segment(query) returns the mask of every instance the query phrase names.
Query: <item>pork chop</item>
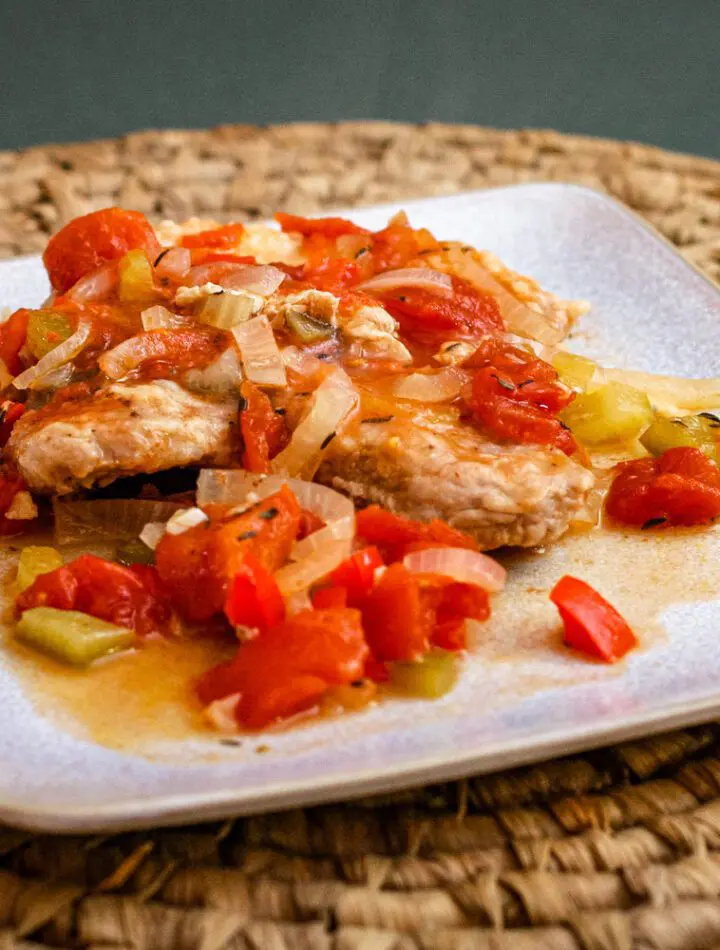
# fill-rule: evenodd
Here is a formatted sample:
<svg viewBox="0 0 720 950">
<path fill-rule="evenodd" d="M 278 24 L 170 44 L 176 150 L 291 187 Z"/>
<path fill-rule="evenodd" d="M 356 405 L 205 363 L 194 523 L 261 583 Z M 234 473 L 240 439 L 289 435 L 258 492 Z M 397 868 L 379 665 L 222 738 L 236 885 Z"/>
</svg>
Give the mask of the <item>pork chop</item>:
<svg viewBox="0 0 720 950">
<path fill-rule="evenodd" d="M 112 384 L 91 396 L 25 414 L 15 426 L 6 449 L 32 491 L 47 494 L 64 494 L 96 484 L 105 484 L 121 476 L 154 472 L 177 466 L 200 465 L 228 466 L 238 457 L 237 402 L 231 399 L 217 402 L 199 398 L 172 381 L 159 380 L 153 382 Z"/>
</svg>

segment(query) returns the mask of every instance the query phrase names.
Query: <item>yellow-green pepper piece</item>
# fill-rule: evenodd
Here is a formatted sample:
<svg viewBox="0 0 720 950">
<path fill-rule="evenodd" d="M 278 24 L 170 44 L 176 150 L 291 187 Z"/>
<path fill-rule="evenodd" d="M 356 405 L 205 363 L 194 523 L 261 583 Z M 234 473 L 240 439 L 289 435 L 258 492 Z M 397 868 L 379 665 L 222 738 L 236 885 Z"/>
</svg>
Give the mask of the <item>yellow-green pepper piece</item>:
<svg viewBox="0 0 720 950">
<path fill-rule="evenodd" d="M 673 418 L 656 415 L 651 425 L 642 436 L 640 440 L 643 446 L 653 455 L 657 456 L 672 448 L 681 447 L 694 447 L 699 449 L 716 462 L 720 462 L 717 441 L 720 436 L 720 419 L 709 412 Z"/>
<path fill-rule="evenodd" d="M 115 559 L 121 564 L 128 566 L 135 564 L 143 564 L 150 565 L 154 563 L 154 551 L 137 538 L 129 540 L 119 545 L 116 550 Z"/>
<path fill-rule="evenodd" d="M 561 421 L 569 427 L 576 438 L 582 443 L 589 446 L 627 442 L 639 437 L 651 424 L 653 417 L 652 407 L 646 394 L 635 388 L 622 383 L 610 382 L 589 392 L 579 394 L 574 400 L 560 415 Z"/>
<path fill-rule="evenodd" d="M 596 363 L 589 359 L 575 354 L 559 350 L 551 359 L 551 364 L 558 374 L 561 381 L 574 390 L 584 392 L 588 387 L 598 368 Z"/>
<path fill-rule="evenodd" d="M 18 622 L 16 630 L 18 638 L 29 645 L 61 661 L 74 666 L 85 667 L 102 657 L 131 647 L 135 639 L 134 632 L 80 612 L 46 607 L 36 607 L 25 611 Z"/>
<path fill-rule="evenodd" d="M 17 591 L 21 593 L 30 587 L 38 576 L 53 571 L 63 565 L 63 559 L 57 550 L 48 546 L 27 546 L 22 551 L 19 557 L 16 580 Z"/>
<path fill-rule="evenodd" d="M 438 698 L 450 691 L 457 681 L 459 664 L 457 655 L 450 652 L 438 651 L 426 654 L 421 661 L 413 663 L 394 663 L 391 668 L 391 683 L 400 692 L 407 695 L 431 699 Z"/>
<path fill-rule="evenodd" d="M 39 360 L 61 343 L 72 335 L 73 331 L 72 323 L 66 315 L 49 310 L 33 310 L 28 319 L 27 336 L 26 340 L 28 348 L 34 357 Z"/>
<path fill-rule="evenodd" d="M 331 324 L 308 313 L 289 312 L 286 317 L 287 324 L 291 331 L 304 343 L 311 343 L 330 338 L 336 332 Z"/>
<path fill-rule="evenodd" d="M 128 252 L 120 261 L 118 266 L 119 272 L 118 295 L 121 301 L 139 304 L 149 303 L 157 298 L 157 294 L 154 283 L 152 267 L 145 251 L 140 249 L 135 249 Z"/>
</svg>

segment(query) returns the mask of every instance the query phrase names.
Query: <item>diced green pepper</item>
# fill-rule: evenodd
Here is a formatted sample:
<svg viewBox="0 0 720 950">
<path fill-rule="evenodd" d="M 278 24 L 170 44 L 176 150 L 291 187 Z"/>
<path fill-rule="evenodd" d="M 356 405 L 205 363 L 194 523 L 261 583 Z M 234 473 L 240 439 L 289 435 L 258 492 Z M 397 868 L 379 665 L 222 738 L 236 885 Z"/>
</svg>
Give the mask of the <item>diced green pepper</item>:
<svg viewBox="0 0 720 950">
<path fill-rule="evenodd" d="M 40 359 L 73 334 L 73 327 L 69 318 L 62 314 L 49 310 L 31 311 L 28 321 L 27 336 L 26 340 L 28 348 L 36 359 Z"/>
<path fill-rule="evenodd" d="M 149 565 L 154 563 L 154 551 L 138 539 L 132 539 L 118 546 L 116 550 L 116 560 L 123 565 L 130 566 L 134 564 L 145 564 Z"/>
<path fill-rule="evenodd" d="M 447 693 L 454 687 L 458 677 L 459 662 L 456 654 L 439 650 L 438 652 L 429 653 L 418 662 L 412 663 L 394 663 L 391 668 L 391 684 L 404 694 L 424 698 L 438 698 Z"/>
<path fill-rule="evenodd" d="M 145 251 L 136 249 L 128 252 L 119 262 L 119 272 L 118 295 L 121 301 L 140 304 L 148 303 L 157 298 L 157 294 L 154 283 L 152 267 Z"/>
<path fill-rule="evenodd" d="M 560 418 L 571 430 L 574 436 L 582 443 L 591 446 L 631 441 L 641 435 L 653 420 L 652 408 L 646 394 L 626 384 L 611 382 L 589 392 L 579 394 L 569 406 L 560 414 Z"/>
<path fill-rule="evenodd" d="M 562 382 L 573 389 L 583 392 L 587 389 L 598 367 L 593 361 L 584 357 L 564 351 L 559 351 L 551 358 L 551 364 L 558 374 Z"/>
<path fill-rule="evenodd" d="M 695 416 L 691 415 L 673 418 L 656 415 L 651 425 L 641 437 L 641 443 L 651 454 L 657 456 L 671 448 L 680 447 L 695 447 L 700 449 L 710 458 L 717 462 L 720 461 L 717 440 L 720 436 L 720 418 L 708 413 Z"/>
<path fill-rule="evenodd" d="M 133 630 L 123 628 L 80 612 L 46 607 L 36 607 L 25 611 L 18 622 L 16 630 L 19 639 L 59 660 L 75 666 L 85 667 L 101 657 L 129 648 L 134 642 Z"/>
<path fill-rule="evenodd" d="M 27 546 L 22 551 L 19 558 L 16 580 L 16 587 L 20 593 L 30 587 L 38 576 L 53 571 L 63 565 L 63 559 L 57 550 L 48 546 Z"/>
<path fill-rule="evenodd" d="M 303 343 L 311 343 L 330 338 L 334 334 L 335 330 L 331 324 L 306 312 L 291 312 L 286 315 L 286 323 L 291 330 Z"/>
</svg>

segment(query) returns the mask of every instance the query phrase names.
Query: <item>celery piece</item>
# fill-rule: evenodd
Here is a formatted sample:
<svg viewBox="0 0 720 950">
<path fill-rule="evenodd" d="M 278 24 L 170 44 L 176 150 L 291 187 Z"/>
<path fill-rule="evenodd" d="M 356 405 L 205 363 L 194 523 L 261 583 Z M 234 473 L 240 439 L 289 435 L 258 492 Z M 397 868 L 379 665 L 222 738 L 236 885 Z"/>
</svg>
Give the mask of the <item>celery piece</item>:
<svg viewBox="0 0 720 950">
<path fill-rule="evenodd" d="M 645 393 L 623 383 L 608 383 L 590 392 L 579 394 L 560 415 L 560 419 L 568 426 L 579 441 L 589 446 L 626 442 L 639 437 L 652 422 L 653 415 L 651 405 Z"/>
<path fill-rule="evenodd" d="M 31 646 L 59 660 L 75 666 L 83 667 L 104 656 L 131 647 L 134 641 L 134 632 L 80 612 L 46 607 L 36 607 L 25 611 L 18 622 L 16 632 L 19 639 Z"/>
<path fill-rule="evenodd" d="M 551 364 L 558 374 L 562 382 L 573 389 L 584 392 L 588 387 L 598 367 L 593 361 L 584 357 L 564 351 L 559 351 L 551 358 Z"/>
<path fill-rule="evenodd" d="M 429 699 L 438 698 L 450 691 L 454 686 L 458 677 L 458 656 L 452 652 L 439 651 L 426 654 L 420 661 L 413 663 L 394 663 L 391 668 L 391 683 L 398 691 L 408 695 Z"/>
<path fill-rule="evenodd" d="M 49 310 L 31 311 L 28 321 L 27 334 L 26 340 L 28 348 L 34 357 L 39 360 L 73 334 L 72 322 L 65 315 Z"/>
<path fill-rule="evenodd" d="M 290 311 L 286 316 L 286 322 L 291 331 L 304 343 L 311 343 L 330 338 L 335 332 L 334 327 L 325 321 L 305 312 L 299 313 Z"/>
<path fill-rule="evenodd" d="M 640 439 L 643 446 L 653 455 L 657 456 L 672 448 L 681 447 L 693 447 L 698 448 L 714 461 L 719 462 L 717 440 L 720 435 L 720 420 L 710 414 L 702 414 L 672 418 L 656 415 L 652 423 Z"/>
<path fill-rule="evenodd" d="M 53 571 L 63 565 L 63 559 L 57 550 L 48 546 L 27 546 L 22 551 L 19 557 L 16 580 L 17 590 L 21 593 L 30 587 L 38 576 Z"/>
<path fill-rule="evenodd" d="M 157 295 L 154 283 L 152 267 L 145 251 L 136 249 L 128 252 L 119 262 L 119 274 L 118 295 L 121 301 L 131 303 L 144 304 L 156 299 Z"/>
</svg>

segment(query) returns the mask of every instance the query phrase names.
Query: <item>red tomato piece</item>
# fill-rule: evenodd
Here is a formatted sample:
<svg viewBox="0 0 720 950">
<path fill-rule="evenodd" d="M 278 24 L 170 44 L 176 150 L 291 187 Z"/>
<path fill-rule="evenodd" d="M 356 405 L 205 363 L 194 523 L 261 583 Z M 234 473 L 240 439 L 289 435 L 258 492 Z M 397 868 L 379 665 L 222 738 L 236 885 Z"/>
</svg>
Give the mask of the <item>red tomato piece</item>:
<svg viewBox="0 0 720 950">
<path fill-rule="evenodd" d="M 166 596 L 158 597 L 157 578 L 148 583 L 145 574 L 93 555 L 83 555 L 69 564 L 38 577 L 31 586 L 17 598 L 17 607 L 20 612 L 33 607 L 44 606 L 76 610 L 134 630 L 142 635 L 161 630 L 171 618 Z"/>
<path fill-rule="evenodd" d="M 363 624 L 368 644 L 374 657 L 382 661 L 411 661 L 419 659 L 429 648 L 434 612 L 421 597 L 420 587 L 417 575 L 412 574 L 401 564 L 391 564 L 362 604 Z"/>
<path fill-rule="evenodd" d="M 52 286 L 56 292 L 63 293 L 70 289 L 80 278 L 108 262 L 118 260 L 131 250 L 144 249 L 152 262 L 162 250 L 153 229 L 143 213 L 113 207 L 94 212 L 74 219 L 51 238 L 44 253 L 43 258 Z"/>
<path fill-rule="evenodd" d="M 626 525 L 641 527 L 672 526 L 692 526 L 708 524 L 720 516 L 720 469 L 697 448 L 689 447 L 671 448 L 656 459 L 648 458 L 628 461 L 619 464 L 606 501 L 606 511 L 611 518 Z"/>
<path fill-rule="evenodd" d="M 325 526 L 325 522 L 312 512 L 306 509 L 302 509 L 300 524 L 298 531 L 297 540 L 302 540 L 306 537 Z"/>
<path fill-rule="evenodd" d="M 398 289 L 379 295 L 384 306 L 398 321 L 403 332 L 416 339 L 431 342 L 441 336 L 445 339 L 449 335 L 472 338 L 491 331 L 505 329 L 496 298 L 475 288 L 469 282 L 457 277 L 452 277 L 453 292 L 450 297 L 428 290 L 411 287 Z"/>
<path fill-rule="evenodd" d="M 224 609 L 228 621 L 234 626 L 245 626 L 263 631 L 282 622 L 285 617 L 285 602 L 272 573 L 265 569 L 252 553 L 245 553 L 241 567 L 230 582 Z"/>
<path fill-rule="evenodd" d="M 147 379 L 168 377 L 189 369 L 206 366 L 222 354 L 229 344 L 226 332 L 208 328 L 198 328 L 188 329 L 157 329 L 144 332 L 135 336 L 137 357 L 132 371 L 140 377 Z"/>
<path fill-rule="evenodd" d="M 196 248 L 215 248 L 220 249 L 233 247 L 240 243 L 245 233 L 245 227 L 240 223 L 232 223 L 221 227 L 193 234 L 184 235 L 179 242 L 180 246 L 191 249 Z"/>
<path fill-rule="evenodd" d="M 382 557 L 376 546 L 370 546 L 354 553 L 337 567 L 330 575 L 332 581 L 336 586 L 346 589 L 347 602 L 352 606 L 358 606 L 373 587 L 375 571 L 384 564 Z"/>
<path fill-rule="evenodd" d="M 26 341 L 28 322 L 31 311 L 22 307 L 0 324 L 0 357 L 11 375 L 16 377 L 23 369 L 23 365 L 20 359 L 19 354 Z"/>
<path fill-rule="evenodd" d="M 249 729 L 258 729 L 311 707 L 330 686 L 348 684 L 362 677 L 368 652 L 358 611 L 347 609 L 303 610 L 240 647 L 234 660 L 206 673 L 198 683 L 198 696 L 206 704 L 237 692 L 241 694 L 236 714 L 240 723 Z"/>
<path fill-rule="evenodd" d="M 319 610 L 331 608 L 340 608 L 348 606 L 348 593 L 345 588 L 336 586 L 330 586 L 321 588 L 313 593 L 311 600 L 314 609 Z"/>
<path fill-rule="evenodd" d="M 550 599 L 558 608 L 565 627 L 564 641 L 568 645 L 593 657 L 612 663 L 621 658 L 638 643 L 635 635 L 622 616 L 591 586 L 573 576 L 565 575 L 555 586 L 550 594 Z"/>
<path fill-rule="evenodd" d="M 307 218 L 278 211 L 275 215 L 275 219 L 279 224 L 284 232 L 300 233 L 305 236 L 319 234 L 332 239 L 349 234 L 369 234 L 370 232 L 348 220 L 337 217 L 313 218 Z"/>
<path fill-rule="evenodd" d="M 366 661 L 364 671 L 363 678 L 369 679 L 376 683 L 383 683 L 389 681 L 390 677 L 389 671 L 385 663 L 370 656 Z"/>
<path fill-rule="evenodd" d="M 283 417 L 275 413 L 269 398 L 255 385 L 248 380 L 241 384 L 242 408 L 240 414 L 240 424 L 244 445 L 244 452 L 242 462 L 244 468 L 252 472 L 266 474 L 270 472 L 270 459 L 276 455 L 288 441 L 288 432 Z"/>
<path fill-rule="evenodd" d="M 443 588 L 441 597 L 436 609 L 436 619 L 431 638 L 432 645 L 444 649 L 455 651 L 466 649 L 466 620 L 486 621 L 490 615 L 490 604 L 487 592 L 474 585 L 462 583 L 448 583 Z"/>
<path fill-rule="evenodd" d="M 24 413 L 26 409 L 25 405 L 7 400 L 0 404 L 0 447 L 3 447 L 7 442 L 14 426 L 17 421 Z"/>
<path fill-rule="evenodd" d="M 356 514 L 356 528 L 358 536 L 371 544 L 376 545 L 383 553 L 387 561 L 401 560 L 408 551 L 426 547 L 449 546 L 477 550 L 479 545 L 473 538 L 451 527 L 439 519 L 434 519 L 426 524 L 389 512 L 377 505 L 371 505 Z"/>
<path fill-rule="evenodd" d="M 245 266 L 249 266 L 257 264 L 256 258 L 248 255 L 241 255 L 227 251 L 210 248 L 194 248 L 191 252 L 191 262 L 193 266 L 198 266 L 213 263 L 224 263 L 239 264 Z"/>
</svg>

